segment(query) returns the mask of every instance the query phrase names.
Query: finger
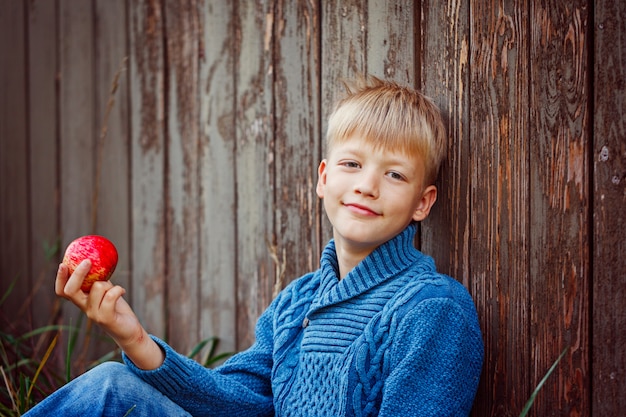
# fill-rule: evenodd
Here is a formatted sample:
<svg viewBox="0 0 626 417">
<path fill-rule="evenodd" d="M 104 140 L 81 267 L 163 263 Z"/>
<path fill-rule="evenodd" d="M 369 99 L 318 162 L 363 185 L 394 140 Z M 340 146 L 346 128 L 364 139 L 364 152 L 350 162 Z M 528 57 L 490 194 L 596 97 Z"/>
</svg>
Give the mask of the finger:
<svg viewBox="0 0 626 417">
<path fill-rule="evenodd" d="M 85 259 L 78 265 L 72 274 L 69 278 L 65 286 L 64 290 L 67 295 L 71 296 L 77 293 L 80 289 L 83 282 L 91 267 L 91 262 L 89 259 Z"/>
<path fill-rule="evenodd" d="M 109 281 L 95 281 L 92 286 L 90 291 L 88 295 L 88 309 L 98 310 L 107 291 L 111 289 L 114 285 Z"/>
<path fill-rule="evenodd" d="M 116 309 L 117 303 L 121 298 L 125 295 L 126 291 L 122 286 L 116 285 L 107 291 L 102 299 L 101 306 L 102 311 L 108 314 L 114 313 Z"/>
<path fill-rule="evenodd" d="M 115 286 L 107 281 L 105 282 L 95 282 L 90 292 L 88 301 L 89 305 L 87 310 L 92 320 L 106 327 L 114 323 L 117 312 L 116 307 L 117 303 L 125 293 L 125 289 L 119 286 Z"/>
<path fill-rule="evenodd" d="M 55 292 L 58 296 L 65 297 L 64 289 L 67 282 L 69 278 L 69 272 L 68 268 L 65 264 L 61 263 L 58 268 L 55 281 Z"/>
</svg>

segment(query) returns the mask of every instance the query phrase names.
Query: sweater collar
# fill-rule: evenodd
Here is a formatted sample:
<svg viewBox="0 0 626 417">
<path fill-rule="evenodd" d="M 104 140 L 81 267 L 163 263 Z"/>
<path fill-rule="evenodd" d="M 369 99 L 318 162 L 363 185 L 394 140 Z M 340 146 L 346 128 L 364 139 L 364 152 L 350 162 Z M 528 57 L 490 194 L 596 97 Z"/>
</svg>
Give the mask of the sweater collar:
<svg viewBox="0 0 626 417">
<path fill-rule="evenodd" d="M 362 261 L 342 279 L 338 279 L 338 264 L 334 240 L 330 241 L 322 253 L 320 269 L 320 290 L 312 307 L 317 308 L 343 301 L 363 293 L 368 290 L 398 274 L 412 264 L 426 257 L 413 246 L 417 226 L 411 224 L 396 236 L 378 247 Z"/>
</svg>

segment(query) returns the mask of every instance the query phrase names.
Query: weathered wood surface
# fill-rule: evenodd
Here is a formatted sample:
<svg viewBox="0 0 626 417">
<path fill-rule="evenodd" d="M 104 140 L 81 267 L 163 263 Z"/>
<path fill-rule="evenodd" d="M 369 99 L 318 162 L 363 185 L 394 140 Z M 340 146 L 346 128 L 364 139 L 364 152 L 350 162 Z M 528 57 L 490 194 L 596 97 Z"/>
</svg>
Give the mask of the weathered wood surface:
<svg viewBox="0 0 626 417">
<path fill-rule="evenodd" d="M 96 166 L 98 127 L 97 104 L 99 100 L 95 80 L 95 52 L 94 36 L 95 32 L 94 3 L 74 0 L 61 0 L 57 9 L 59 25 L 58 97 L 59 103 L 58 115 L 59 131 L 58 143 L 59 179 L 58 190 L 60 198 L 60 252 L 74 239 L 82 235 L 96 233 L 93 200 L 96 187 Z M 82 322 L 84 330 L 87 324 L 73 304 L 63 302 L 62 307 L 62 323 L 75 326 Z M 88 353 L 91 343 L 82 342 L 78 344 L 85 347 L 72 359 L 77 363 L 83 363 L 87 355 L 94 357 L 93 351 Z M 56 353 L 59 361 L 63 360 L 64 352 L 60 348 Z M 64 333 L 61 338 L 66 342 L 70 339 L 70 333 Z M 90 336 L 81 337 L 82 341 L 93 340 Z M 81 370 L 85 370 L 85 365 L 80 365 Z"/>
<path fill-rule="evenodd" d="M 274 222 L 273 206 L 275 187 L 274 171 L 276 158 L 273 136 L 274 129 L 273 48 L 274 2 L 240 2 L 237 6 L 235 16 L 235 58 L 237 75 L 235 79 L 235 166 L 234 175 L 236 179 L 236 256 L 233 260 L 237 266 L 236 282 L 237 312 L 236 331 L 240 346 L 252 344 L 254 338 L 253 331 L 256 319 L 269 303 L 274 283 L 274 264 L 270 256 L 269 243 L 273 240 Z"/>
<path fill-rule="evenodd" d="M 419 60 L 416 65 L 421 70 L 421 87 L 436 103 L 442 111 L 448 134 L 449 141 L 446 159 L 443 163 L 438 184 L 438 197 L 435 208 L 422 224 L 421 230 L 422 250 L 436 259 L 438 267 L 444 272 L 459 279 L 469 288 L 470 282 L 470 243 L 469 230 L 471 209 L 470 156 L 470 85 L 469 48 L 470 44 L 469 3 L 460 3 L 450 2 L 443 8 L 438 1 L 422 2 L 422 10 L 418 12 L 421 17 L 421 31 L 420 42 L 417 46 Z M 439 239 L 443 235 L 450 236 L 450 239 Z"/>
<path fill-rule="evenodd" d="M 129 33 L 128 70 L 128 81 L 130 101 L 130 121 L 131 185 L 132 211 L 130 228 L 131 246 L 128 256 L 132 259 L 132 282 L 129 290 L 129 298 L 140 320 L 155 335 L 164 336 L 166 332 L 166 260 L 167 246 L 165 210 L 165 166 L 165 82 L 164 19 L 160 1 L 145 1 L 137 2 L 137 6 L 128 10 Z"/>
<path fill-rule="evenodd" d="M 530 302 L 528 290 L 529 240 L 530 221 L 534 219 L 530 206 L 529 167 L 528 90 L 529 78 L 528 45 L 530 38 L 527 28 L 527 7 L 475 1 L 471 2 L 470 71 L 470 180 L 472 184 L 470 226 L 470 250 L 471 288 L 482 316 L 486 344 L 491 347 L 485 361 L 483 382 L 489 388 L 485 392 L 495 392 L 497 400 L 490 404 L 488 410 L 493 415 L 516 415 L 519 411 L 519 404 L 531 395 L 531 367 L 528 361 L 531 348 L 528 331 Z M 486 410 L 489 403 L 481 402 Z"/>
<path fill-rule="evenodd" d="M 12 297 L 7 298 L 2 305 L 2 311 L 15 313 L 19 310 L 29 293 L 32 277 L 29 219 L 29 163 L 27 99 L 24 89 L 26 83 L 27 51 L 26 41 L 23 35 L 26 29 L 24 26 L 26 10 L 21 3 L 4 0 L 0 4 L 0 25 L 4 34 L 0 38 L 0 107 L 0 215 L 0 278 L 0 297 L 8 291 L 12 283 L 16 282 Z M 5 325 L 13 329 L 15 324 L 10 321 Z"/>
<path fill-rule="evenodd" d="M 166 289 L 170 299 L 167 304 L 168 316 L 167 336 L 172 342 L 178 344 L 183 352 L 188 351 L 199 336 L 199 303 L 200 275 L 198 257 L 200 250 L 199 241 L 200 209 L 197 198 L 199 194 L 199 125 L 198 121 L 199 111 L 198 89 L 199 85 L 199 18 L 194 1 L 181 3 L 165 0 L 163 10 L 165 21 L 164 30 L 166 34 L 165 53 L 169 62 L 165 87 L 166 188 L 165 192 L 166 232 L 169 247 L 178 249 L 166 251 Z"/>
<path fill-rule="evenodd" d="M 530 35 L 530 148 L 531 214 L 530 245 L 530 301 L 531 383 L 537 383 L 563 349 L 570 348 L 554 375 L 545 385 L 543 395 L 537 398 L 535 408 L 537 415 L 548 415 L 556 410 L 563 415 L 583 415 L 589 412 L 590 364 L 590 339 L 589 318 L 591 277 L 590 272 L 590 258 L 591 238 L 589 234 L 590 208 L 589 182 L 590 178 L 589 153 L 591 149 L 589 103 L 590 69 L 588 63 L 589 15 L 588 3 L 581 1 L 562 3 L 548 7 L 544 2 L 530 2 L 531 21 L 536 22 Z"/>
<path fill-rule="evenodd" d="M 364 71 L 420 87 L 443 109 L 449 133 L 448 158 L 441 170 L 439 201 L 420 231 L 420 248 L 434 257 L 440 269 L 464 283 L 476 301 L 485 339 L 486 359 L 473 416 L 515 416 L 561 350 L 568 346 L 567 354 L 538 397 L 530 415 L 619 415 L 624 406 L 623 385 L 626 361 L 623 345 L 626 237 L 624 216 L 626 172 L 624 17 L 626 6 L 622 1 L 528 2 L 290 1 L 144 0 L 29 2 L 0 1 L 0 83 L 2 94 L 0 105 L 0 289 L 4 294 L 14 277 L 23 277 L 1 308 L 3 331 L 32 292 L 26 316 L 33 327 L 45 324 L 56 303 L 51 282 L 63 247 L 78 234 L 99 233 L 113 238 L 121 254 L 114 280 L 128 288 L 127 296 L 145 326 L 185 354 L 203 339 L 217 335 L 223 352 L 244 349 L 254 341 L 254 322 L 282 286 L 317 266 L 320 251 L 332 233 L 314 191 L 319 160 L 324 156 L 326 119 L 342 90 L 340 80 Z M 64 303 L 62 322 L 77 321 L 77 309 Z M 88 356 L 110 349 L 110 343 L 84 353 Z M 61 244 L 49 259 L 42 248 Z"/>
<path fill-rule="evenodd" d="M 237 276 L 237 265 L 233 256 L 236 252 L 237 239 L 236 230 L 236 188 L 237 180 L 235 174 L 235 81 L 232 75 L 235 70 L 235 54 L 233 46 L 234 22 L 235 16 L 233 2 L 203 2 L 199 12 L 202 34 L 203 52 L 200 56 L 200 83 L 198 91 L 200 98 L 200 154 L 199 169 L 201 218 L 200 227 L 200 242 L 201 250 L 199 255 L 201 276 L 200 321 L 200 338 L 219 336 L 222 350 L 231 351 L 236 349 L 237 336 L 233 325 L 236 321 L 237 311 L 236 282 L 232 277 Z"/>
<path fill-rule="evenodd" d="M 275 165 L 276 179 L 274 194 L 275 220 L 275 230 L 270 249 L 275 265 L 273 294 L 275 294 L 296 276 L 315 269 L 319 262 L 322 245 L 319 227 L 322 214 L 315 191 L 318 164 L 321 159 L 321 141 L 319 96 L 320 86 L 319 72 L 320 58 L 320 40 L 317 35 L 320 31 L 318 4 L 283 0 L 277 3 L 274 25 L 275 75 Z"/>
<path fill-rule="evenodd" d="M 590 301 L 593 306 L 590 326 L 593 332 L 591 374 L 590 383 L 592 387 L 591 408 L 597 415 L 611 415 L 621 413 L 626 407 L 626 397 L 624 389 L 626 378 L 626 356 L 623 348 L 626 344 L 626 310 L 624 303 L 626 296 L 626 215 L 626 117 L 626 8 L 617 2 L 606 0 L 596 2 L 594 21 L 589 23 L 588 27 L 593 27 L 594 39 L 593 73 L 593 98 L 594 105 L 593 122 L 593 146 L 590 157 L 589 175 L 593 176 L 590 200 L 593 212 L 593 256 L 592 261 L 593 297 Z"/>
<path fill-rule="evenodd" d="M 97 0 L 94 11 L 97 18 L 94 30 L 99 43 L 94 58 L 96 99 L 95 104 L 96 145 L 94 183 L 96 198 L 92 202 L 92 221 L 94 232 L 106 230 L 109 237 L 114 241 L 119 253 L 124 255 L 120 257 L 116 271 L 116 282 L 125 287 L 131 283 L 130 271 L 131 265 L 130 237 L 129 231 L 131 211 L 130 176 L 130 161 L 129 112 L 128 103 L 129 99 L 127 50 L 128 32 L 127 26 L 119 27 L 118 22 L 127 22 L 125 0 Z"/>
<path fill-rule="evenodd" d="M 58 30 L 53 1 L 40 0 L 30 2 L 28 12 L 28 37 L 30 45 L 27 49 L 29 66 L 28 76 L 29 94 L 28 92 L 29 113 L 28 122 L 30 149 L 28 153 L 30 160 L 30 182 L 38 187 L 29 187 L 30 203 L 30 246 L 31 280 L 30 287 L 33 297 L 32 302 L 22 303 L 27 308 L 34 304 L 42 311 L 54 313 L 56 301 L 50 297 L 51 282 L 56 272 L 57 262 L 55 247 L 60 244 L 59 239 L 60 232 L 59 215 L 60 200 L 57 191 L 59 164 L 57 156 L 58 150 L 58 103 L 56 98 L 58 50 L 56 39 Z M 32 318 L 34 328 L 49 324 L 50 314 L 34 314 Z"/>
</svg>

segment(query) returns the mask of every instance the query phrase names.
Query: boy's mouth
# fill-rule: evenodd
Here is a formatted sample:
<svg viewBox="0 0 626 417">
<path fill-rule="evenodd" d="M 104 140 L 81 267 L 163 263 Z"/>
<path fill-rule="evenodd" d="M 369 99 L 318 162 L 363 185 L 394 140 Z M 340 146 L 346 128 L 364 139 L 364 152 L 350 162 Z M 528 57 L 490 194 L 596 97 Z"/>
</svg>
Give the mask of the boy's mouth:
<svg viewBox="0 0 626 417">
<path fill-rule="evenodd" d="M 355 203 L 344 203 L 344 206 L 354 213 L 363 216 L 377 216 L 380 214 L 375 211 L 364 205 L 359 204 Z"/>
</svg>

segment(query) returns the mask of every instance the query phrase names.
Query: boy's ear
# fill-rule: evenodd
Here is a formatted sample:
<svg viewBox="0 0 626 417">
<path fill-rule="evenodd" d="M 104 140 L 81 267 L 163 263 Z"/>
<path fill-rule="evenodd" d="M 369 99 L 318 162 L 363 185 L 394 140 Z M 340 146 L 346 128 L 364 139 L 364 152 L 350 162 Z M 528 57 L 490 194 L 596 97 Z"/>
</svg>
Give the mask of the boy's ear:
<svg viewBox="0 0 626 417">
<path fill-rule="evenodd" d="M 320 162 L 318 169 L 318 180 L 316 188 L 316 192 L 319 198 L 323 198 L 324 196 L 324 189 L 326 182 L 326 173 L 327 163 L 325 159 Z"/>
<path fill-rule="evenodd" d="M 436 201 L 437 197 L 437 189 L 435 185 L 431 185 L 426 187 L 415 211 L 412 218 L 416 221 L 421 221 L 425 219 L 429 214 L 432 207 Z"/>
</svg>

